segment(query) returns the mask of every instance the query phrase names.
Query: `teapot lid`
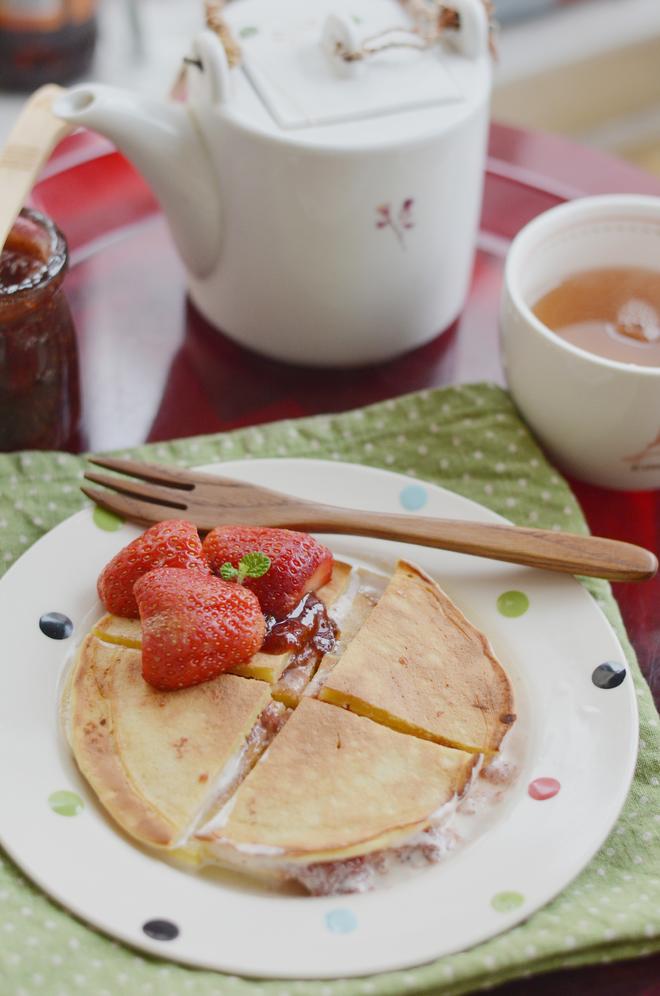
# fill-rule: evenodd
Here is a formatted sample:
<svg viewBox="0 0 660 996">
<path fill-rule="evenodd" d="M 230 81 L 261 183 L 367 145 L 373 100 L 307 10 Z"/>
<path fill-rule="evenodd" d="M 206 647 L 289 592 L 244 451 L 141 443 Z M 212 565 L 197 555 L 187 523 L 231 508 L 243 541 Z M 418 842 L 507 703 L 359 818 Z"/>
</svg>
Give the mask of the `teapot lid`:
<svg viewBox="0 0 660 996">
<path fill-rule="evenodd" d="M 240 64 L 231 71 L 225 111 L 248 127 L 274 134 L 287 141 L 335 146 L 399 141 L 448 129 L 489 96 L 491 70 L 488 49 L 488 22 L 482 0 L 451 0 L 458 12 L 460 28 L 431 44 L 418 30 L 405 5 L 397 0 L 353 0 L 347 7 L 344 0 L 254 0 L 241 0 L 224 8 L 222 16 L 240 49 Z M 434 0 L 420 0 L 439 12 Z"/>
</svg>

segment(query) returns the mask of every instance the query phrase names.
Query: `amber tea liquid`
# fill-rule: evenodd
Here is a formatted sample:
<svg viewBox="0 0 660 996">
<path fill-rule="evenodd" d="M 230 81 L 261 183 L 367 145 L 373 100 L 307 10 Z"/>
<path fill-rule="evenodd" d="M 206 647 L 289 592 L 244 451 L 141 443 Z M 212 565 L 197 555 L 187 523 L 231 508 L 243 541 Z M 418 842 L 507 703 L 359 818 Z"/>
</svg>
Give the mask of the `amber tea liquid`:
<svg viewBox="0 0 660 996">
<path fill-rule="evenodd" d="M 563 339 L 589 352 L 620 362 L 660 367 L 660 272 L 642 268 L 621 267 L 597 269 L 578 273 L 567 279 L 536 302 L 531 310 L 549 328 Z"/>
</svg>

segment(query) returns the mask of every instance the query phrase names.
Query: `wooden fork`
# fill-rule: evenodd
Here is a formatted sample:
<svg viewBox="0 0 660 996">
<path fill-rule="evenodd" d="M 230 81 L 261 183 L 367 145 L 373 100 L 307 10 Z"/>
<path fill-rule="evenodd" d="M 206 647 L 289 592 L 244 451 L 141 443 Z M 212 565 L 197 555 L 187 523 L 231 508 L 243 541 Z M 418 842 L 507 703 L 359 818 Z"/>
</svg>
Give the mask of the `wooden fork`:
<svg viewBox="0 0 660 996">
<path fill-rule="evenodd" d="M 422 545 L 571 574 L 578 574 L 620 581 L 639 581 L 654 577 L 659 563 L 653 553 L 635 545 L 604 538 L 502 525 L 408 515 L 389 514 L 342 508 L 299 499 L 255 485 L 224 477 L 135 461 L 94 457 L 90 463 L 138 480 L 89 472 L 85 474 L 86 479 L 107 489 L 82 487 L 83 492 L 101 507 L 139 524 L 150 524 L 172 518 L 183 518 L 193 523 L 203 532 L 224 524 L 281 527 L 326 533 L 359 535 Z"/>
</svg>

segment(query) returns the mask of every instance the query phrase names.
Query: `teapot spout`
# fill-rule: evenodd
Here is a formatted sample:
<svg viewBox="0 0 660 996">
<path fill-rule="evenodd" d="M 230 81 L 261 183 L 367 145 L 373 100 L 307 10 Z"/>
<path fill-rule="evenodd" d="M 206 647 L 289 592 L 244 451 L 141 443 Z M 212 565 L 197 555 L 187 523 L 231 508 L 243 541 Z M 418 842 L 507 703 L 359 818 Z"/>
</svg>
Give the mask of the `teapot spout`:
<svg viewBox="0 0 660 996">
<path fill-rule="evenodd" d="M 218 191 L 209 154 L 191 111 L 184 105 L 135 96 L 131 93 L 108 86 L 83 84 L 68 90 L 55 101 L 53 108 L 56 115 L 74 125 L 92 129 L 109 138 L 144 176 L 161 204 L 166 215 L 177 247 L 189 271 L 200 278 L 209 274 L 217 262 L 221 239 L 221 216 Z"/>
</svg>

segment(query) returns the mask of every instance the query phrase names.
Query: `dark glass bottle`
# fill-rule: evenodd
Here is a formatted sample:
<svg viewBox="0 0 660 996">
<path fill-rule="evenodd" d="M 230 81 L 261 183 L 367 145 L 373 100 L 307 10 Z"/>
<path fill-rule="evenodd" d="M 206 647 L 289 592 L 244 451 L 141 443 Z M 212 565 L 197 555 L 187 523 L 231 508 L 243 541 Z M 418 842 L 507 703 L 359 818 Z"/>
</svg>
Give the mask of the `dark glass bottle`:
<svg viewBox="0 0 660 996">
<path fill-rule="evenodd" d="M 24 208 L 12 229 L 0 257 L 0 450 L 75 448 L 80 412 L 78 352 L 74 327 L 62 286 L 68 260 L 67 246 L 63 235 L 48 218 L 36 211 Z"/>
<path fill-rule="evenodd" d="M 0 88 L 7 90 L 30 91 L 48 82 L 66 83 L 83 74 L 89 66 L 95 47 L 97 32 L 97 0 L 0 0 Z"/>
</svg>

